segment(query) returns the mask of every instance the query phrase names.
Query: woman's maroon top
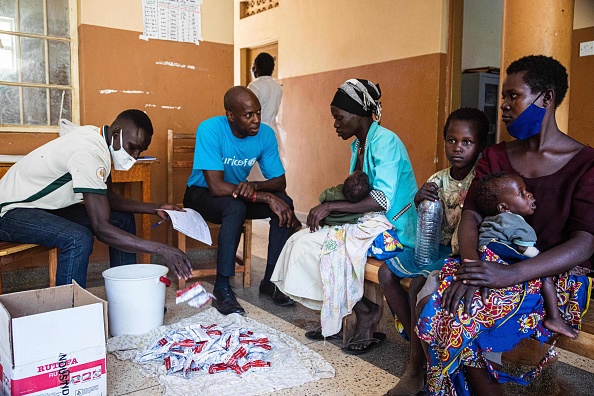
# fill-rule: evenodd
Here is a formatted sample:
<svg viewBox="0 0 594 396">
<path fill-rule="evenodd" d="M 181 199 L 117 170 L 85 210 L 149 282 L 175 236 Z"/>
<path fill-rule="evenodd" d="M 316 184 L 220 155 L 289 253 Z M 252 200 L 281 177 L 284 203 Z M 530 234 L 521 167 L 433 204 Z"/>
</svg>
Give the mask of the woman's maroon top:
<svg viewBox="0 0 594 396">
<path fill-rule="evenodd" d="M 464 206 L 464 210 L 469 209 L 479 212 L 474 201 L 477 180 L 483 175 L 492 173 L 503 172 L 517 174 L 524 180 L 528 191 L 532 193 L 536 200 L 536 209 L 533 215 L 526 218 L 527 222 L 535 229 L 537 236 L 537 249 L 544 251 L 561 244 L 569 239 L 571 233 L 575 231 L 584 231 L 594 234 L 594 149 L 589 147 L 582 148 L 568 163 L 555 173 L 545 176 L 534 178 L 527 178 L 512 167 L 507 156 L 506 143 L 502 142 L 484 150 L 483 155 L 476 167 L 476 176 L 468 191 Z M 591 269 L 594 262 L 594 256 L 581 265 Z"/>
</svg>

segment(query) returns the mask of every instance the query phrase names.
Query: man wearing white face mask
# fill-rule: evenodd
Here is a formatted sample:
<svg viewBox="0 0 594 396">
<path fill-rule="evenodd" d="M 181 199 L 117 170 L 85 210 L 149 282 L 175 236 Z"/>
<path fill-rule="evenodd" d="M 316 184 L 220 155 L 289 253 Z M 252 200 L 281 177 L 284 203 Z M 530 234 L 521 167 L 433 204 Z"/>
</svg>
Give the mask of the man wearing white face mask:
<svg viewBox="0 0 594 396">
<path fill-rule="evenodd" d="M 123 132 L 120 127 L 119 131 L 113 131 L 119 134 L 120 148 L 117 150 L 114 149 L 114 135 L 112 132 L 111 143 L 109 146 L 109 150 L 112 157 L 113 165 L 115 170 L 127 171 L 136 163 L 136 158 L 129 154 L 123 147 Z M 103 133 L 104 137 L 108 135 L 107 133 Z"/>
<path fill-rule="evenodd" d="M 115 266 L 136 263 L 136 253 L 160 254 L 177 277 L 189 278 L 192 265 L 186 255 L 178 249 L 164 244 L 139 238 L 135 234 L 134 213 L 155 214 L 163 218 L 167 215 L 160 209 L 179 209 L 173 205 L 138 202 L 123 197 L 113 191 L 110 173 L 112 161 L 115 169 L 127 171 L 131 168 L 142 151 L 147 149 L 151 141 L 153 130 L 152 124 L 148 116 L 140 110 L 126 110 L 119 115 L 109 127 L 80 126 L 36 149 L 14 164 L 0 181 L 0 240 L 24 243 L 33 243 L 60 249 L 56 280 L 57 285 L 69 284 L 73 280 L 85 287 L 88 260 L 93 248 L 94 237 L 110 246 L 110 265 Z"/>
</svg>

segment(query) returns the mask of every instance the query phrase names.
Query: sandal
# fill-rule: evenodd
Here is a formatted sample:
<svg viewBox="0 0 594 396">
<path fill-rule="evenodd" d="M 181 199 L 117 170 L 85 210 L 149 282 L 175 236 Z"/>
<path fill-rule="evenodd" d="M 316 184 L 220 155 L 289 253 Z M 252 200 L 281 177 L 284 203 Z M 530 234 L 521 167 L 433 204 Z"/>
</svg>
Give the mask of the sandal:
<svg viewBox="0 0 594 396">
<path fill-rule="evenodd" d="M 322 329 L 323 328 L 319 327 L 317 329 L 310 331 L 306 332 L 305 335 L 306 338 L 317 341 L 325 339 L 322 334 Z M 326 337 L 327 340 L 334 339 L 342 339 L 342 335 L 339 331 L 339 333 Z"/>
<path fill-rule="evenodd" d="M 366 353 L 374 349 L 383 343 L 386 338 L 386 334 L 377 332 L 379 333 L 373 333 L 373 338 L 352 341 L 352 339 L 348 342 L 346 347 L 342 349 L 345 353 L 353 355 L 361 355 Z M 368 345 L 362 349 L 352 349 L 352 345 L 358 345 L 364 343 L 366 343 L 369 342 L 369 345 Z"/>
</svg>

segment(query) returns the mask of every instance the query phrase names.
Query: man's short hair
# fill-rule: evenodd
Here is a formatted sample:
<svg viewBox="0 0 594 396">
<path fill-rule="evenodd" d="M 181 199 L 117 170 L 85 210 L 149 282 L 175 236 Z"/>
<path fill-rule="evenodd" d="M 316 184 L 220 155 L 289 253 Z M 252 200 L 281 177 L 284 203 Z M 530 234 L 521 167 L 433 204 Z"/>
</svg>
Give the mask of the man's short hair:
<svg viewBox="0 0 594 396">
<path fill-rule="evenodd" d="M 561 104 L 568 90 L 568 75 L 566 69 L 560 62 L 553 58 L 542 55 L 529 55 L 521 58 L 511 63 L 506 70 L 507 75 L 524 72 L 523 80 L 530 89 L 532 94 L 542 92 L 548 89 L 553 89 L 555 93 L 555 109 Z"/>
<path fill-rule="evenodd" d="M 258 54 L 254 60 L 255 65 L 260 76 L 261 75 L 268 76 L 272 75 L 275 65 L 274 58 L 268 53 L 263 52 Z"/>
<path fill-rule="evenodd" d="M 367 174 L 362 171 L 355 171 L 349 175 L 344 182 L 343 187 L 343 193 L 347 201 L 354 203 L 358 202 L 362 200 L 370 194 L 371 190 L 369 183 L 369 179 Z"/>
<path fill-rule="evenodd" d="M 130 122 L 140 129 L 143 129 L 149 136 L 153 136 L 153 128 L 152 123 L 150 119 L 146 113 L 140 110 L 134 109 L 129 109 L 120 113 L 116 118 L 116 120 Z"/>
</svg>

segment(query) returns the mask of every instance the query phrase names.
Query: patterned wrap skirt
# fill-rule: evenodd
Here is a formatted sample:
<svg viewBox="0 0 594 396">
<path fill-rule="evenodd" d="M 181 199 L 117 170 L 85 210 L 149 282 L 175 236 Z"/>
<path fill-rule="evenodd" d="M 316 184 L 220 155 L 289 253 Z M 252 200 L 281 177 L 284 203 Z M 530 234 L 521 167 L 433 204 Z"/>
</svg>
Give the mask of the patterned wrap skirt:
<svg viewBox="0 0 594 396">
<path fill-rule="evenodd" d="M 463 366 L 486 368 L 492 378 L 502 383 L 511 381 L 525 385 L 537 376 L 546 362 L 555 355 L 552 347 L 536 368 L 519 377 L 514 377 L 501 371 L 495 371 L 482 352 L 506 352 L 514 348 L 522 339 L 531 338 L 546 343 L 553 333 L 543 326 L 543 320 L 545 316 L 544 303 L 541 293 L 542 280 L 539 279 L 500 289 L 491 289 L 485 304 L 482 299 L 480 289 L 474 294 L 469 316 L 464 314 L 464 300 L 461 301 L 454 317 L 450 317 L 441 306 L 443 292 L 452 283 L 454 274 L 460 263 L 459 259 L 450 258 L 445 260 L 444 266 L 439 275 L 440 285 L 423 309 L 416 328 L 419 338 L 430 344 L 428 362 L 427 389 L 431 395 L 471 395 L 472 391 L 466 378 Z M 592 279 L 586 276 L 572 275 L 556 279 L 558 305 L 562 318 L 574 328 L 579 328 L 582 314 L 587 311 L 592 285 Z M 492 244 L 480 249 L 482 259 L 508 265 L 513 261 L 513 257 L 508 258 L 501 248 Z"/>
</svg>

